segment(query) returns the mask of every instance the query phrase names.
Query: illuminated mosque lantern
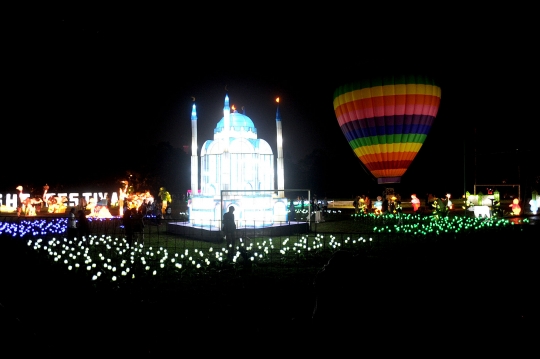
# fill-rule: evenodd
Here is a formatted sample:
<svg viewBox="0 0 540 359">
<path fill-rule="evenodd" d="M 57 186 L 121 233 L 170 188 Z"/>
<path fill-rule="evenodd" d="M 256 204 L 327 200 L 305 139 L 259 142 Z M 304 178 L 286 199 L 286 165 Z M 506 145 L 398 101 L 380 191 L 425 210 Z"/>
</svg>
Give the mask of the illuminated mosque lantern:
<svg viewBox="0 0 540 359">
<path fill-rule="evenodd" d="M 514 215 L 520 215 L 521 211 L 521 208 L 519 204 L 519 200 L 518 198 L 514 198 L 512 204 L 509 205 L 509 207 L 511 207 L 513 216 Z"/>
<path fill-rule="evenodd" d="M 420 205 L 420 201 L 417 197 L 416 194 L 412 194 L 411 197 L 411 202 L 413 209 L 414 213 L 415 212 L 419 209 Z"/>
<path fill-rule="evenodd" d="M 286 222 L 288 201 L 284 196 L 284 174 L 282 148 L 281 117 L 279 113 L 279 104 L 276 113 L 278 163 L 277 165 L 278 191 L 275 187 L 275 168 L 273 151 L 266 140 L 258 138 L 257 129 L 250 117 L 237 111 L 234 105 L 230 106 L 228 93 L 226 93 L 223 110 L 223 116 L 218 122 L 214 130 L 214 138 L 204 142 L 200 149 L 200 191 L 197 185 L 198 173 L 192 176 L 191 190 L 192 196 L 188 204 L 190 224 L 199 226 L 218 225 L 223 213 L 227 212 L 230 206 L 234 204 L 236 225 L 256 226 L 270 226 L 277 221 Z M 197 142 L 197 116 L 195 104 L 193 104 L 191 116 L 192 124 L 192 171 L 198 172 L 196 153 L 193 149 Z"/>
</svg>

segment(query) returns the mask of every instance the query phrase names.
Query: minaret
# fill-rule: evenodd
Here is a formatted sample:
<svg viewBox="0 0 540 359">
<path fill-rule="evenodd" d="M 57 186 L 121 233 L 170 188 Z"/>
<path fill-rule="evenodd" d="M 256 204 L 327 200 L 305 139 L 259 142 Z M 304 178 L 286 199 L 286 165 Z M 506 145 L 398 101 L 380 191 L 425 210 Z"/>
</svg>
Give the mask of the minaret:
<svg viewBox="0 0 540 359">
<path fill-rule="evenodd" d="M 282 127 L 281 118 L 279 110 L 279 96 L 276 100 L 277 104 L 276 118 L 277 134 L 277 176 L 278 194 L 278 198 L 284 198 L 284 169 L 283 150 Z"/>
<path fill-rule="evenodd" d="M 197 119 L 196 106 L 194 103 L 192 106 L 191 120 L 192 130 L 192 142 L 191 149 L 192 147 L 191 166 L 191 190 L 192 196 L 198 195 L 198 159 L 197 152 L 198 148 L 197 143 Z M 193 101 L 195 100 L 193 97 Z"/>
<path fill-rule="evenodd" d="M 230 156 L 229 152 L 230 134 L 230 114 L 229 99 L 228 94 L 226 94 L 223 112 L 224 116 L 224 123 L 223 136 L 224 146 L 223 161 L 221 171 L 221 190 L 230 190 Z M 230 193 L 225 193 L 225 196 L 229 197 Z"/>
</svg>

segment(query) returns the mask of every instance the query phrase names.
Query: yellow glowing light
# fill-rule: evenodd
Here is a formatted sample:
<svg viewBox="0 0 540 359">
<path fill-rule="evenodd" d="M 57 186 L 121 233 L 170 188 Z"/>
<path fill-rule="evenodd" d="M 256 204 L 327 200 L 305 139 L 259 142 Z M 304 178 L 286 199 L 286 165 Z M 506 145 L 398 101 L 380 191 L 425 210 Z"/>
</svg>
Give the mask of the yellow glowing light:
<svg viewBox="0 0 540 359">
<path fill-rule="evenodd" d="M 276 100 L 277 103 L 281 102 L 280 101 L 279 97 L 277 97 Z"/>
<path fill-rule="evenodd" d="M 511 207 L 513 215 L 520 215 L 521 211 L 521 208 L 519 204 L 519 199 L 515 198 L 513 199 L 513 203 L 509 205 Z"/>
</svg>

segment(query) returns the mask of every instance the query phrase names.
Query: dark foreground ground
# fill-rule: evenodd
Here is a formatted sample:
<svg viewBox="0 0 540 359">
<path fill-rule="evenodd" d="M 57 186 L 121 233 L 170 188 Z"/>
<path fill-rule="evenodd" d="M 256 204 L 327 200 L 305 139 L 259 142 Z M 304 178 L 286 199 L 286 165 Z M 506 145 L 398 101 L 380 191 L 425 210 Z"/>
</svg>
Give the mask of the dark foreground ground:
<svg viewBox="0 0 540 359">
<path fill-rule="evenodd" d="M 7 357 L 30 355 L 51 355 L 73 357 L 96 355 L 136 355 L 140 356 L 201 355 L 265 356 L 269 354 L 345 354 L 358 355 L 376 352 L 380 355 L 394 353 L 437 357 L 450 354 L 484 354 L 510 349 L 513 357 L 538 341 L 539 319 L 539 265 L 537 243 L 540 238 L 538 226 L 529 226 L 527 231 L 512 238 L 497 235 L 471 240 L 469 245 L 449 246 L 442 244 L 427 245 L 416 252 L 393 253 L 386 256 L 356 256 L 350 253 L 339 253 L 322 271 L 324 263 L 310 263 L 289 267 L 284 266 L 227 268 L 208 275 L 180 278 L 176 281 L 143 283 L 138 287 L 97 291 L 88 283 L 55 268 L 13 240 L 2 238 L 0 257 L 1 350 L 11 354 Z M 316 302 L 320 305 L 314 319 L 312 315 Z"/>
</svg>

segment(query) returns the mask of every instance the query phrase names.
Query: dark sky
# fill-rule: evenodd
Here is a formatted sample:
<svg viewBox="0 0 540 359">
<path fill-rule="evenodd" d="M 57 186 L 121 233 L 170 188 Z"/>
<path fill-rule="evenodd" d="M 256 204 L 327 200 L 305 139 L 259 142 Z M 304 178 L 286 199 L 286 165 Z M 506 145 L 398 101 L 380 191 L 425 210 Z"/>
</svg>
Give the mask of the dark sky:
<svg viewBox="0 0 540 359">
<path fill-rule="evenodd" d="M 226 88 L 232 104 L 244 108 L 258 130 L 258 137 L 267 140 L 275 150 L 275 98 L 280 97 L 285 157 L 296 163 L 319 148 L 333 158 L 332 165 L 317 169 L 313 176 L 333 176 L 339 189 L 343 177 L 350 188 L 352 176 L 358 180 L 358 189 L 346 190 L 347 195 L 373 184 L 373 179 L 352 152 L 337 123 L 332 104 L 334 90 L 340 85 L 376 74 L 419 73 L 433 76 L 442 89 L 440 109 L 427 140 L 402 180 L 403 191 L 462 191 L 464 184 L 472 192 L 473 175 L 480 182 L 523 181 L 524 171 L 539 174 L 538 165 L 529 154 L 538 149 L 537 111 L 537 91 L 533 85 L 538 79 L 536 51 L 515 41 L 509 32 L 478 26 L 465 35 L 449 34 L 444 28 L 418 31 L 405 27 L 388 37 L 387 33 L 367 31 L 372 28 L 324 16 L 322 11 L 317 19 L 301 19 L 282 11 L 264 21 L 236 12 L 221 26 L 216 25 L 217 17 L 198 21 L 196 14 L 185 9 L 176 16 L 145 16 L 142 10 L 135 16 L 62 11 L 10 23 L 4 54 L 6 59 L 3 86 L 4 119 L 1 137 L 6 149 L 0 184 L 3 189 L 29 182 L 27 167 L 35 168 L 34 181 L 45 181 L 50 173 L 61 171 L 82 181 L 86 171 L 106 172 L 122 166 L 126 156 L 133 156 L 162 141 L 178 148 L 191 143 L 191 106 L 195 97 L 198 110 L 198 142 L 213 138 L 213 129 L 221 117 Z M 522 158 L 528 164 L 514 165 L 516 158 Z"/>
</svg>

